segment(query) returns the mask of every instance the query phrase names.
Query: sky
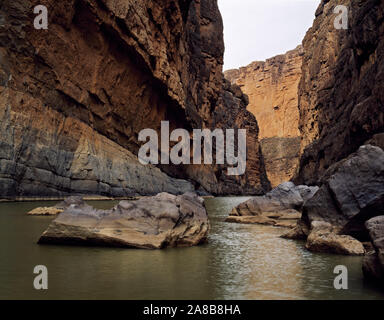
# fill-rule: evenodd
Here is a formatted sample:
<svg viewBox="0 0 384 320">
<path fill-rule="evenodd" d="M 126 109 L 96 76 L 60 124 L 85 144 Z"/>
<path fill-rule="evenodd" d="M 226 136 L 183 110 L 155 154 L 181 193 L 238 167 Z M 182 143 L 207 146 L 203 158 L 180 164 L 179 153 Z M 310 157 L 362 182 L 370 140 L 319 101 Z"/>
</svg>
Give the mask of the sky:
<svg viewBox="0 0 384 320">
<path fill-rule="evenodd" d="M 262 61 L 295 48 L 302 42 L 306 32 L 312 25 L 315 16 L 315 12 L 321 0 L 218 0 L 219 5 L 224 21 L 224 36 L 226 49 L 224 63 L 224 70 L 245 66 L 254 61 Z"/>
</svg>

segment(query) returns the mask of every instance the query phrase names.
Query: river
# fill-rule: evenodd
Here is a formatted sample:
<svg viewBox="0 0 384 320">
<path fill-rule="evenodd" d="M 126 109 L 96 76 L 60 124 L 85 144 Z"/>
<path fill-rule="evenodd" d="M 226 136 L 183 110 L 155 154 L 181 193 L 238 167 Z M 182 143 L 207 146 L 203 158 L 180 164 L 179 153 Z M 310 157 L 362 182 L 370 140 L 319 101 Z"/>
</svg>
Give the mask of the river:
<svg viewBox="0 0 384 320">
<path fill-rule="evenodd" d="M 231 224 L 223 222 L 231 209 L 248 198 L 237 197 L 208 199 L 205 204 L 213 227 L 207 245 L 192 248 L 170 249 L 159 251 L 89 247 L 80 247 L 36 245 L 37 240 L 53 218 L 49 217 L 32 217 L 24 214 L 37 206 L 50 206 L 53 202 L 34 202 L 0 203 L 0 299 L 189 299 L 371 299 L 384 299 L 384 293 L 364 282 L 361 268 L 362 258 L 322 254 L 313 254 L 304 249 L 304 243 L 283 239 L 279 237 L 285 230 L 268 226 Z M 335 276 L 333 271 L 336 265 L 346 265 L 349 273 L 349 290 L 335 290 L 333 284 Z M 36 265 L 45 265 L 48 269 L 48 290 L 38 291 L 33 288 L 34 275 L 33 270 Z M 88 202 L 101 209 L 106 209 L 111 207 L 117 202 Z"/>
</svg>

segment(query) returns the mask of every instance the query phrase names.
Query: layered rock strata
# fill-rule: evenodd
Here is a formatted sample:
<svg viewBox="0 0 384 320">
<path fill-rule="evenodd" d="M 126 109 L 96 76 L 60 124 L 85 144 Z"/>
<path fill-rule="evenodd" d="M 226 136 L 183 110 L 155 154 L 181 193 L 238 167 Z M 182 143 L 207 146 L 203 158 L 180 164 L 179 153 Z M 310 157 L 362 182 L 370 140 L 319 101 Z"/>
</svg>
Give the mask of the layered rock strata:
<svg viewBox="0 0 384 320">
<path fill-rule="evenodd" d="M 301 45 L 294 50 L 290 51 L 285 54 L 274 57 L 263 62 L 254 62 L 247 66 L 239 69 L 225 71 L 225 75 L 231 82 L 240 86 L 243 92 L 249 96 L 248 110 L 255 115 L 260 127 L 260 140 L 268 177 L 273 187 L 290 180 L 295 175 L 299 160 L 300 146 L 299 117 L 298 102 L 298 85 L 300 81 L 303 51 Z"/>
<path fill-rule="evenodd" d="M 175 1 L 88 0 L 52 1 L 3 0 L 0 6 L 0 197 L 31 196 L 63 196 L 75 193 L 109 196 L 129 196 L 141 194 L 155 194 L 159 192 L 182 193 L 198 188 L 214 194 L 260 194 L 269 189 L 260 150 L 257 121 L 246 109 L 247 99 L 238 87 L 232 86 L 224 81 L 222 71 L 224 46 L 222 21 L 216 1 L 201 1 L 183 0 Z M 143 129 L 150 128 L 160 131 L 161 120 L 168 120 L 172 130 L 176 128 L 221 128 L 248 129 L 248 158 L 246 174 L 239 177 L 226 175 L 226 168 L 222 166 L 141 166 L 137 160 L 139 146 L 138 133 Z M 48 30 L 36 30 L 33 25 L 35 16 L 32 9 L 37 5 L 44 5 L 48 8 L 49 20 Z"/>
</svg>

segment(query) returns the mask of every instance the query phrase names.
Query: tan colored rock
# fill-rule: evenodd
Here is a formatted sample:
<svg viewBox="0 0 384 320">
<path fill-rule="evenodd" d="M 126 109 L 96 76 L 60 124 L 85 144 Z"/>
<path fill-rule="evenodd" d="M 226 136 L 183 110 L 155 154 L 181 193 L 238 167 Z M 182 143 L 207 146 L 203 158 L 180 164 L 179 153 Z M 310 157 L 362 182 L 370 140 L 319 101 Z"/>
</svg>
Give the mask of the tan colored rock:
<svg viewBox="0 0 384 320">
<path fill-rule="evenodd" d="M 307 239 L 306 248 L 313 252 L 322 252 L 346 255 L 364 255 L 366 251 L 362 243 L 354 238 L 350 236 L 346 235 L 339 235 L 332 225 L 328 223 L 320 221 L 314 221 L 311 226 L 311 230 L 309 235 Z"/>
<path fill-rule="evenodd" d="M 298 124 L 299 119 L 298 100 L 298 86 L 301 75 L 302 55 L 303 53 L 301 45 L 294 50 L 289 51 L 285 54 L 276 56 L 265 61 L 258 61 L 237 70 L 229 70 L 225 72 L 226 78 L 240 86 L 243 92 L 248 95 L 249 99 L 248 110 L 253 113 L 258 121 L 260 129 L 260 139 L 276 137 L 297 138 L 300 134 Z"/>
<path fill-rule="evenodd" d="M 243 92 L 248 95 L 249 99 L 248 110 L 254 114 L 258 122 L 260 129 L 260 139 L 268 177 L 273 187 L 291 179 L 294 175 L 298 162 L 300 147 L 299 117 L 298 102 L 298 86 L 301 76 L 302 54 L 302 47 L 300 46 L 294 50 L 290 51 L 285 54 L 274 57 L 263 62 L 254 62 L 247 66 L 236 70 L 229 70 L 225 72 L 226 78 L 240 86 Z"/>
<path fill-rule="evenodd" d="M 162 249 L 168 247 L 186 247 L 198 245 L 206 241 L 210 229 L 210 225 L 204 205 L 204 200 L 192 193 L 176 196 L 165 193 L 152 197 L 146 197 L 136 201 L 123 201 L 110 210 L 97 210 L 83 202 L 71 205 L 53 221 L 39 239 L 39 244 L 59 244 L 113 246 L 131 248 L 154 249 Z"/>
<path fill-rule="evenodd" d="M 64 210 L 59 208 L 51 207 L 38 207 L 28 212 L 27 215 L 40 216 L 52 216 L 57 215 L 63 212 Z"/>
<path fill-rule="evenodd" d="M 294 240 L 306 240 L 308 236 L 309 232 L 309 228 L 307 226 L 303 221 L 299 220 L 295 226 L 290 230 L 281 236 L 282 238 Z"/>
</svg>

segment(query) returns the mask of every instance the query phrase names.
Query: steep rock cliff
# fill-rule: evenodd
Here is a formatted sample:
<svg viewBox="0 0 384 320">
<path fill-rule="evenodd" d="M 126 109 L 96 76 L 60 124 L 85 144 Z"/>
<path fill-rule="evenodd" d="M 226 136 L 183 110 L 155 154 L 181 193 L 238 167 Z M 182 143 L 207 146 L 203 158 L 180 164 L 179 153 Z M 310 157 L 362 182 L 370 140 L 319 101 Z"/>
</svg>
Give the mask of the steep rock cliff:
<svg viewBox="0 0 384 320">
<path fill-rule="evenodd" d="M 248 109 L 256 118 L 259 124 L 260 130 L 259 136 L 268 177 L 273 187 L 290 180 L 295 173 L 299 160 L 300 143 L 298 97 L 298 85 L 301 77 L 302 55 L 302 47 L 300 46 L 294 50 L 290 51 L 283 55 L 279 55 L 263 62 L 254 62 L 247 66 L 239 69 L 226 71 L 224 76 L 232 82 L 240 86 L 243 92 L 249 96 L 249 102 Z"/>
<path fill-rule="evenodd" d="M 310 184 L 317 184 L 326 170 L 333 164 L 345 158 L 356 150 L 374 135 L 384 131 L 384 93 L 383 89 L 384 73 L 384 2 L 379 0 L 345 0 L 341 1 L 331 0 L 323 0 L 316 13 L 316 18 L 312 27 L 308 32 L 303 42 L 304 52 L 301 83 L 299 89 L 300 129 L 302 137 L 302 146 L 303 154 L 301 158 L 300 171 L 296 180 L 301 183 Z M 348 30 L 334 28 L 334 22 L 338 15 L 333 12 L 337 5 L 346 5 L 349 12 Z"/>
<path fill-rule="evenodd" d="M 65 195 L 71 193 L 86 193 L 119 196 L 138 194 L 152 194 L 162 191 L 181 193 L 200 186 L 211 193 L 256 194 L 262 193 L 269 188 L 260 152 L 257 121 L 246 110 L 247 99 L 238 88 L 228 85 L 223 79 L 222 69 L 224 48 L 222 22 L 216 1 L 166 0 L 159 1 L 107 0 L 70 0 L 63 2 L 48 0 L 33 1 L 17 0 L 4 0 L 0 5 L 0 166 L 0 196 Z M 152 166 L 143 167 L 136 159 L 139 147 L 138 134 L 144 128 L 160 129 L 161 120 L 169 120 L 172 128 L 249 128 L 247 174 L 237 177 L 226 176 L 224 166 L 161 166 L 161 170 Z M 49 15 L 49 30 L 35 30 L 33 8 L 37 5 L 46 5 Z"/>
</svg>

